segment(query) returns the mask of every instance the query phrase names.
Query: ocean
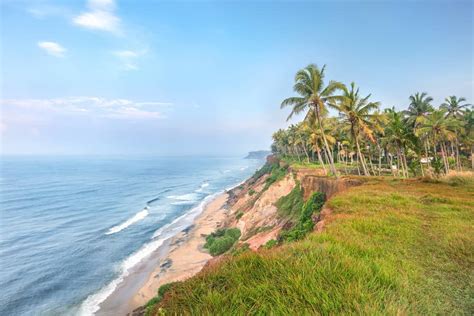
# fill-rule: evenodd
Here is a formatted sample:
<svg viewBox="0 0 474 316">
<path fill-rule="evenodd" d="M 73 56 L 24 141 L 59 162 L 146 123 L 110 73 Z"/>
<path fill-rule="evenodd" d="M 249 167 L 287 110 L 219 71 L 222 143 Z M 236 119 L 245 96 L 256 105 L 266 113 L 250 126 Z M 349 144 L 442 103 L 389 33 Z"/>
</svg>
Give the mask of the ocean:
<svg viewBox="0 0 474 316">
<path fill-rule="evenodd" d="M 240 183 L 250 176 L 263 164 L 262 160 L 245 159 L 237 157 L 48 157 L 1 157 L 0 182 L 0 315 L 90 315 L 98 310 L 99 306 L 137 265 L 144 261 L 170 237 L 192 224 L 192 220 L 202 211 L 203 206 L 217 194 Z"/>
</svg>

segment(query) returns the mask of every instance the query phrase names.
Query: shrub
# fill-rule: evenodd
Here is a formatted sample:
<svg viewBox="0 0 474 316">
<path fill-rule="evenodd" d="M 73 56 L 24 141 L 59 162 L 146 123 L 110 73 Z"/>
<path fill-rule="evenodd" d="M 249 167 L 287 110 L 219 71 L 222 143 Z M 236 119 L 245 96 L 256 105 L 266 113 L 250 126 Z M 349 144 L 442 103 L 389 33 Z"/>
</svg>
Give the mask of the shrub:
<svg viewBox="0 0 474 316">
<path fill-rule="evenodd" d="M 243 211 L 239 211 L 236 215 L 236 219 L 239 220 L 244 214 L 244 212 Z"/>
<path fill-rule="evenodd" d="M 204 248 L 208 249 L 211 255 L 216 256 L 221 254 L 229 250 L 241 236 L 241 231 L 237 228 L 232 228 L 228 229 L 218 229 L 213 233 L 206 237 L 206 242 Z"/>
<path fill-rule="evenodd" d="M 250 189 L 248 193 L 251 197 L 253 195 L 257 192 L 253 189 Z"/>
<path fill-rule="evenodd" d="M 284 167 L 280 167 L 278 164 L 274 164 L 271 170 L 270 176 L 267 178 L 265 182 L 266 182 L 264 187 L 263 190 L 264 191 L 270 187 L 271 185 L 279 180 L 284 178 L 287 173 L 288 169 Z"/>
<path fill-rule="evenodd" d="M 268 241 L 262 246 L 266 249 L 269 249 L 274 247 L 279 243 L 276 240 L 272 239 Z"/>
<path fill-rule="evenodd" d="M 300 216 L 297 224 L 292 227 L 291 229 L 283 231 L 280 235 L 280 239 L 286 241 L 295 241 L 303 238 L 308 232 L 312 231 L 314 227 L 314 223 L 312 219 L 313 214 L 320 211 L 324 203 L 325 199 L 325 194 L 321 192 L 314 192 L 310 197 L 304 204 L 301 210 Z"/>
</svg>

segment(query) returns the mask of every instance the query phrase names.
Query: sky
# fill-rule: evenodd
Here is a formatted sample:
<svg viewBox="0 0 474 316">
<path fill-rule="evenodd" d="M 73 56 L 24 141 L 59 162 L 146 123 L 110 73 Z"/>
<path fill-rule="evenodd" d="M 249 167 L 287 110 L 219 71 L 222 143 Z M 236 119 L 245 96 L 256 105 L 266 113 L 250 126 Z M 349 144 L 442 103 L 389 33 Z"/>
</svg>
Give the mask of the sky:
<svg viewBox="0 0 474 316">
<path fill-rule="evenodd" d="M 412 1 L 196 1 L 108 0 L 52 1 L 0 0 L 1 17 L 0 122 L 1 154 L 96 155 L 169 155 L 218 154 L 239 155 L 251 150 L 269 149 L 272 132 L 295 121 L 285 121 L 290 109 L 279 109 L 282 100 L 295 94 L 292 89 L 295 72 L 311 63 L 326 64 L 326 78 L 348 84 L 354 80 L 364 94 L 371 93 L 373 101 L 380 101 L 383 107 L 407 108 L 409 94 L 426 91 L 434 98 L 434 104 L 438 105 L 449 95 L 463 96 L 473 104 L 473 1 Z"/>
</svg>

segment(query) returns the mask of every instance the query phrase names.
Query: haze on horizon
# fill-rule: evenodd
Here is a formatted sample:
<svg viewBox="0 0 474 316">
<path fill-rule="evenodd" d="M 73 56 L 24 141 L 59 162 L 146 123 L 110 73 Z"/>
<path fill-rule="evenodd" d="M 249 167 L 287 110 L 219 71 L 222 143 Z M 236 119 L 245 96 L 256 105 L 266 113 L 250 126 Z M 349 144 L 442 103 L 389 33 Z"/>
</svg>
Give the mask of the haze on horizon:
<svg viewBox="0 0 474 316">
<path fill-rule="evenodd" d="M 2 0 L 1 5 L 1 110 L 0 125 L 1 154 L 241 154 L 251 150 L 269 149 L 273 131 L 290 124 L 285 120 L 289 112 L 278 109 L 282 99 L 293 95 L 292 86 L 295 72 L 310 63 L 327 64 L 327 80 L 334 79 L 347 84 L 354 80 L 364 93 L 372 93 L 372 100 L 381 101 L 383 107 L 407 108 L 409 94 L 426 91 L 432 96 L 436 105 L 449 95 L 467 98 L 472 104 L 474 87 L 473 74 L 473 1 L 373 1 L 243 2 L 183 2 L 99 0 L 77 1 L 23 1 Z"/>
</svg>

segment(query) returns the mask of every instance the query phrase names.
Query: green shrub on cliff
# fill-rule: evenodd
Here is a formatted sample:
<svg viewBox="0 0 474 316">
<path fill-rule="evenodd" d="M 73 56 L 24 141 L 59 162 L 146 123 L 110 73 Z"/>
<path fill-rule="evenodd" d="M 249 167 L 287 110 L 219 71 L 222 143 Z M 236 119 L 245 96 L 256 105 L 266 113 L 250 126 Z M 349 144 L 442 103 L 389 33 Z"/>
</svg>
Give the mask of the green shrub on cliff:
<svg viewBox="0 0 474 316">
<path fill-rule="evenodd" d="M 208 249 L 212 256 L 216 256 L 221 254 L 229 250 L 241 236 L 241 231 L 237 228 L 232 228 L 228 229 L 219 229 L 212 233 L 206 237 L 206 242 L 204 248 Z"/>
<path fill-rule="evenodd" d="M 295 241 L 301 239 L 308 233 L 312 231 L 314 227 L 314 223 L 312 218 L 313 214 L 318 213 L 321 209 L 325 201 L 325 194 L 321 192 L 314 192 L 304 204 L 301 210 L 300 216 L 297 223 L 291 229 L 283 231 L 280 235 L 280 239 L 284 241 Z"/>
<path fill-rule="evenodd" d="M 286 175 L 288 171 L 287 167 L 282 167 L 281 168 L 279 164 L 274 164 L 271 170 L 270 175 L 266 180 L 265 183 L 265 187 L 264 185 L 263 191 L 267 190 L 271 185 L 279 180 L 283 179 Z"/>
<path fill-rule="evenodd" d="M 280 217 L 296 220 L 300 216 L 301 210 L 304 204 L 303 196 L 303 192 L 301 187 L 298 182 L 293 189 L 288 195 L 280 197 L 275 204 L 278 210 L 278 213 Z"/>
</svg>

